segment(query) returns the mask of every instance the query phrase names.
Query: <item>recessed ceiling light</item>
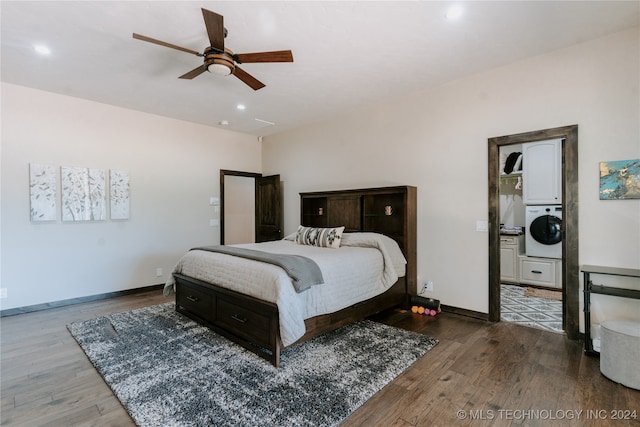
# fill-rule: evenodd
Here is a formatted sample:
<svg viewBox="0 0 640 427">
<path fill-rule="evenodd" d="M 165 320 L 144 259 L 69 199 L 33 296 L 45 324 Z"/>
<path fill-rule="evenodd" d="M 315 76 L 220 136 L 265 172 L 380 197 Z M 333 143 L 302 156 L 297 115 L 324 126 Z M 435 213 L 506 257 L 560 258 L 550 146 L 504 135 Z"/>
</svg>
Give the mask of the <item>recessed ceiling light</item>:
<svg viewBox="0 0 640 427">
<path fill-rule="evenodd" d="M 226 120 L 221 120 L 219 123 L 220 125 L 225 126 L 229 125 L 229 122 Z"/>
<path fill-rule="evenodd" d="M 463 7 L 459 5 L 454 5 L 450 7 L 449 7 L 445 13 L 445 18 L 450 21 L 454 21 L 459 19 L 462 15 L 464 11 Z"/>
<path fill-rule="evenodd" d="M 34 50 L 38 53 L 44 55 L 49 55 L 51 52 L 51 50 L 47 47 L 43 45 L 36 45 L 35 47 L 34 45 Z"/>
<path fill-rule="evenodd" d="M 245 108 L 246 108 L 244 104 L 238 104 L 236 108 L 239 110 L 245 110 Z"/>
</svg>

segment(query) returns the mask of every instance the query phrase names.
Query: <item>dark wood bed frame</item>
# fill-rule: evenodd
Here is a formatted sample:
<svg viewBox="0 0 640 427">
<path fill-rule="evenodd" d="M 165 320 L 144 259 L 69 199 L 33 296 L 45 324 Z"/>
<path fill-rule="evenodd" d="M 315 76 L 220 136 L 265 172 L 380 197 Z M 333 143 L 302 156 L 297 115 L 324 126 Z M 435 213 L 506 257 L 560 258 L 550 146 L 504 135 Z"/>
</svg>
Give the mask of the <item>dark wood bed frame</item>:
<svg viewBox="0 0 640 427">
<path fill-rule="evenodd" d="M 301 224 L 306 226 L 323 227 L 345 226 L 345 232 L 370 231 L 387 235 L 397 241 L 407 260 L 406 276 L 401 278 L 385 293 L 336 312 L 318 316 L 305 320 L 306 334 L 296 342 L 306 340 L 396 306 L 408 306 L 410 293 L 416 291 L 416 188 L 409 186 L 390 187 L 335 191 L 300 193 L 301 211 Z M 176 273 L 176 310 L 268 360 L 277 368 L 282 347 L 279 331 L 278 307 L 274 304 L 212 284 Z"/>
</svg>

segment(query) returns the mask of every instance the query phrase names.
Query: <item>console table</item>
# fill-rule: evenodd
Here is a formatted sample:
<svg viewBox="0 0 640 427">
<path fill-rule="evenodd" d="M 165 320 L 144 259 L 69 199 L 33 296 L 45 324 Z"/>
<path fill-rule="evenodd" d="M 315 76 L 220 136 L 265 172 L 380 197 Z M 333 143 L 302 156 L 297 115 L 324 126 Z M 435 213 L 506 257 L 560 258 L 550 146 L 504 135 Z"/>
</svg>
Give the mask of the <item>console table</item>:
<svg viewBox="0 0 640 427">
<path fill-rule="evenodd" d="M 620 276 L 640 278 L 640 270 L 634 269 L 608 267 L 588 265 L 580 266 L 584 276 L 583 284 L 584 288 L 584 304 L 585 336 L 584 340 L 585 346 L 584 350 L 586 355 L 597 355 L 598 353 L 593 350 L 593 345 L 590 330 L 590 298 L 591 294 L 600 294 L 627 298 L 640 299 L 640 290 L 607 286 L 594 284 L 591 279 L 591 274 Z"/>
</svg>

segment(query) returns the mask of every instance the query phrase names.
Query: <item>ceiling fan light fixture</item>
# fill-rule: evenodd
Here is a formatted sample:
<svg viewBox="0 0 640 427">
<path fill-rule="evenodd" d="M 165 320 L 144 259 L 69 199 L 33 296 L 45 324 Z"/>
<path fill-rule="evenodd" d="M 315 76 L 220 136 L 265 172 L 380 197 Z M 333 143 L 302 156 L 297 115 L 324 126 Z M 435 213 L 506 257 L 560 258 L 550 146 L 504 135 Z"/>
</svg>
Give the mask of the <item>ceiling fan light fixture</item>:
<svg viewBox="0 0 640 427">
<path fill-rule="evenodd" d="M 232 74 L 235 67 L 235 64 L 233 58 L 233 52 L 227 49 L 223 52 L 219 52 L 212 47 L 208 47 L 205 51 L 204 55 L 205 59 L 206 69 L 210 72 L 214 74 L 225 76 Z"/>
<path fill-rule="evenodd" d="M 232 71 L 227 65 L 223 64 L 213 63 L 208 65 L 207 70 L 212 73 L 218 75 L 226 76 L 231 74 Z"/>
</svg>

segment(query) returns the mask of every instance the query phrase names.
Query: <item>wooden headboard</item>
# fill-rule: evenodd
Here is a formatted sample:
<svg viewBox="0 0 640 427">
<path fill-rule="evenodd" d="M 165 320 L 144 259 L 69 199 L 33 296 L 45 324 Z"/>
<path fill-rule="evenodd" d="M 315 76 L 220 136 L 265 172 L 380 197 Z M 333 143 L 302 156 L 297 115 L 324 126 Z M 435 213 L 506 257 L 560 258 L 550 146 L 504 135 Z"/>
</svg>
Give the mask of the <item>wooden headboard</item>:
<svg viewBox="0 0 640 427">
<path fill-rule="evenodd" d="M 413 294 L 417 289 L 416 225 L 417 217 L 416 187 L 410 186 L 395 186 L 391 187 L 300 193 L 301 215 L 300 221 L 302 225 L 316 227 L 334 227 L 345 226 L 345 232 L 354 232 L 363 231 L 380 233 L 392 238 L 398 243 L 407 261 L 407 289 Z"/>
</svg>

